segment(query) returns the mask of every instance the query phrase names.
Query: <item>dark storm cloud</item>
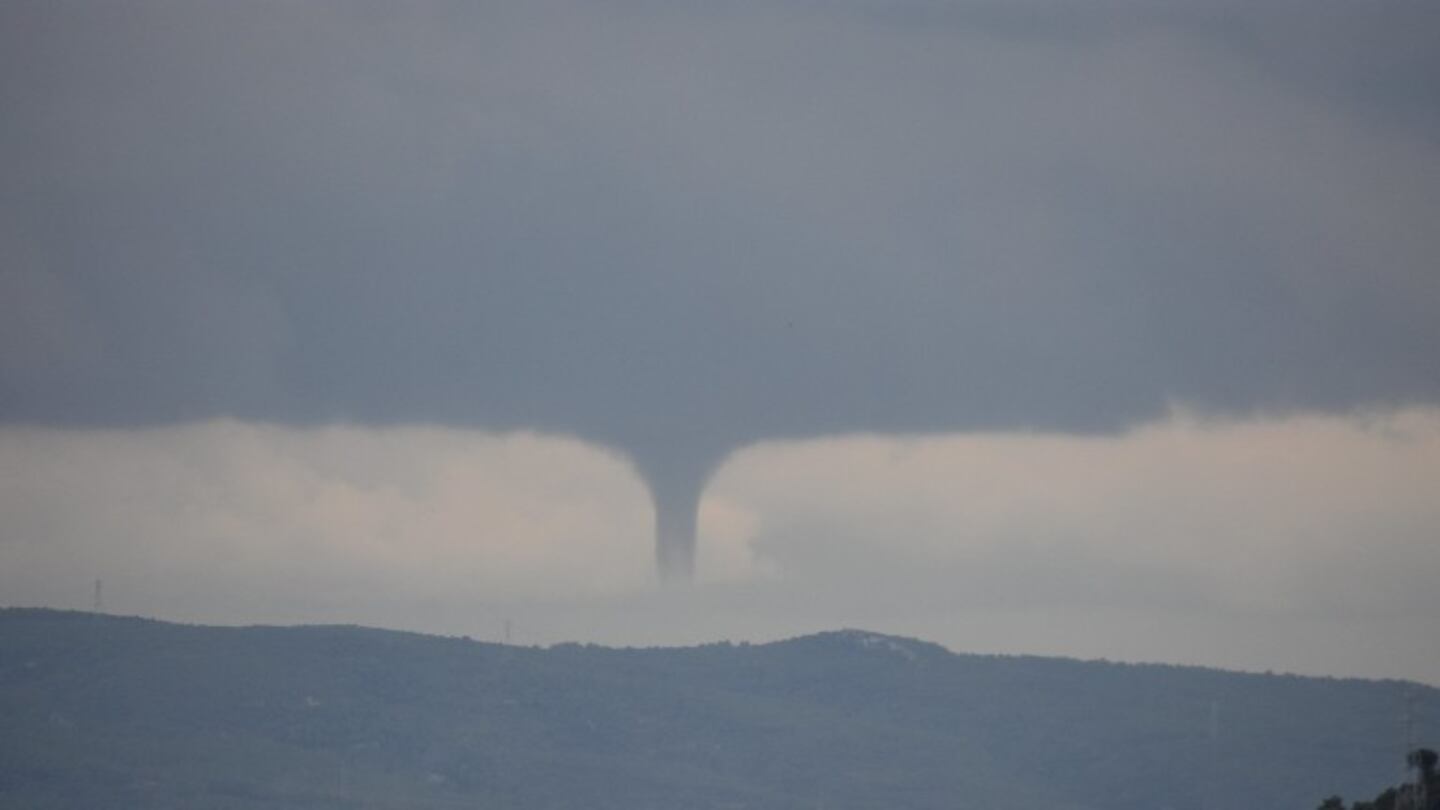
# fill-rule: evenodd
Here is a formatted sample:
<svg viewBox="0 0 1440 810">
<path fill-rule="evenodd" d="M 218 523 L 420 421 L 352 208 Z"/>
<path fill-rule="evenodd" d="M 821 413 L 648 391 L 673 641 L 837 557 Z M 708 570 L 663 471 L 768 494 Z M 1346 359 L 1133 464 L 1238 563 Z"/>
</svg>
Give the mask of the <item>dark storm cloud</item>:
<svg viewBox="0 0 1440 810">
<path fill-rule="evenodd" d="M 577 4 L 8 3 L 0 9 L 0 167 L 0 418 L 13 422 L 124 425 L 228 415 L 280 422 L 440 423 L 567 432 L 627 450 L 651 479 L 691 489 L 728 450 L 757 439 L 861 430 L 901 432 L 982 428 L 1112 429 L 1158 415 L 1175 402 L 1220 411 L 1335 410 L 1440 400 L 1440 236 L 1437 14 L 1416 6 L 1115 4 L 778 3 L 679 6 L 628 2 Z"/>
</svg>

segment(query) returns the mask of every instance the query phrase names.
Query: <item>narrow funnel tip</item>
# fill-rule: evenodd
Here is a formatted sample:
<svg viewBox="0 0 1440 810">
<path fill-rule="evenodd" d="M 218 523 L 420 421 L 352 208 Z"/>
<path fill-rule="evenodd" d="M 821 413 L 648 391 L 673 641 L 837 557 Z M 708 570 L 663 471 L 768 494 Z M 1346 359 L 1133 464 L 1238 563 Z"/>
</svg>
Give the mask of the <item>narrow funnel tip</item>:
<svg viewBox="0 0 1440 810">
<path fill-rule="evenodd" d="M 678 494 L 671 491 L 672 498 L 655 496 L 655 533 L 657 570 L 662 584 L 684 584 L 693 581 L 695 562 L 697 517 L 699 494 L 698 489 L 692 493 Z"/>
<path fill-rule="evenodd" d="M 660 584 L 668 586 L 686 585 L 694 580 L 696 563 L 698 511 L 702 493 L 725 453 L 693 452 L 680 448 L 672 448 L 664 452 L 632 453 L 637 469 L 648 488 L 654 508 L 654 534 L 656 569 Z"/>
</svg>

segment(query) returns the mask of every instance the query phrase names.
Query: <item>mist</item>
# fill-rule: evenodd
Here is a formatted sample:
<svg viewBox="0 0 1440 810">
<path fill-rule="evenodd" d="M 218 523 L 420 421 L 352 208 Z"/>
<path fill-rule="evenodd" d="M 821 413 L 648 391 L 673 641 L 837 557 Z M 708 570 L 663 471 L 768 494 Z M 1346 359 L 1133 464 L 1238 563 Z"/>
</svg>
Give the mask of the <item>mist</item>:
<svg viewBox="0 0 1440 810">
<path fill-rule="evenodd" d="M 654 588 L 647 491 L 633 467 L 597 446 L 550 437 L 444 428 L 284 427 L 217 421 L 142 430 L 0 429 L 1 593 L 8 603 L 89 609 L 93 579 L 103 578 L 107 611 L 202 623 L 363 624 L 532 645 L 578 640 L 627 645 L 765 641 L 847 626 L 936 640 L 958 650 L 1197 664 L 1243 669 L 1440 681 L 1440 660 L 1427 627 L 1440 606 L 1430 584 L 1440 573 L 1432 482 L 1440 478 L 1440 411 L 1429 409 L 1385 415 L 1215 422 L 1178 414 L 1111 437 L 999 432 L 904 438 L 873 435 L 763 444 L 739 453 L 717 471 L 700 505 L 696 582 L 689 588 Z"/>
</svg>

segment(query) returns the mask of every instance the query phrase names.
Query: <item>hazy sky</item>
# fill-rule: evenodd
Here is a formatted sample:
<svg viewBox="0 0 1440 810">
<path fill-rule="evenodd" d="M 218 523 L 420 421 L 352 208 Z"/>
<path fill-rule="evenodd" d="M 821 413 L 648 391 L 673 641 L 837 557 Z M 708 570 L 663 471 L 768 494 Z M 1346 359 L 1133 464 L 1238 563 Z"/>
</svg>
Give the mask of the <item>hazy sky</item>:
<svg viewBox="0 0 1440 810">
<path fill-rule="evenodd" d="M 213 621 L 355 621 L 484 635 L 504 613 L 536 641 L 576 635 L 622 642 L 760 636 L 848 624 L 919 634 L 962 647 L 1440 679 L 1440 636 L 1423 627 L 1437 612 L 1440 518 L 1428 500 L 1440 477 L 1440 10 L 1428 3 L 910 2 L 120 3 L 21 1 L 0 4 L 0 602 L 84 606 L 92 578 L 105 577 L 115 609 Z M 714 470 L 701 509 L 699 582 L 692 589 L 653 590 L 648 490 Z"/>
</svg>

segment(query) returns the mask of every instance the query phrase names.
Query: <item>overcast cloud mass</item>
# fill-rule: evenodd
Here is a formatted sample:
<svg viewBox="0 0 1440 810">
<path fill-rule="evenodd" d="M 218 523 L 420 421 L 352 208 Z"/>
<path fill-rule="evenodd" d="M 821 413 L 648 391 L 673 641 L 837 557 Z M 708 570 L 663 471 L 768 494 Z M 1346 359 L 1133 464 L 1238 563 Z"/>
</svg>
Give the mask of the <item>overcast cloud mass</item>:
<svg viewBox="0 0 1440 810">
<path fill-rule="evenodd" d="M 418 628 L 465 627 L 482 601 L 524 604 L 551 633 L 588 632 L 574 616 L 667 613 L 641 640 L 863 624 L 1006 649 L 1173 659 L 1206 650 L 1203 662 L 1411 675 L 1440 683 L 1440 648 L 1399 641 L 1435 612 L 1438 519 L 1421 491 L 1436 478 L 1435 410 L 1440 397 L 1440 12 L 1432 4 L 1029 2 L 66 3 L 15 0 L 0 12 L 0 552 L 5 602 L 71 603 L 76 581 L 133 579 L 136 610 L 212 620 L 360 620 Z M 681 545 L 700 503 L 699 587 L 650 593 L 653 501 Z"/>
</svg>

